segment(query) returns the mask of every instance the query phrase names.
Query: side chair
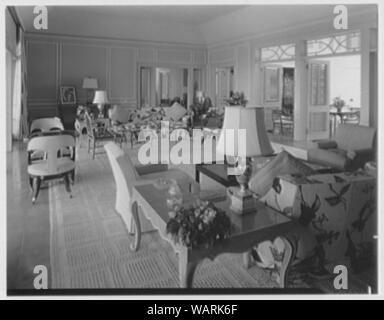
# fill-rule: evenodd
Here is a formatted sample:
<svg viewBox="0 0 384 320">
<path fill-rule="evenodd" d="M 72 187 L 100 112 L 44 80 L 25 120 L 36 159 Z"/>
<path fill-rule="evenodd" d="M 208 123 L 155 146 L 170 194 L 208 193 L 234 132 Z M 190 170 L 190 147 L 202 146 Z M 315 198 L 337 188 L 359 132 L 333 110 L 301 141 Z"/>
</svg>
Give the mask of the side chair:
<svg viewBox="0 0 384 320">
<path fill-rule="evenodd" d="M 29 182 L 33 192 L 32 203 L 35 203 L 40 190 L 41 182 L 46 180 L 59 179 L 63 178 L 65 183 L 65 187 L 71 198 L 70 178 L 73 177 L 75 170 L 75 145 L 76 145 L 74 136 L 70 134 L 57 134 L 55 135 L 45 135 L 35 136 L 30 139 L 27 146 L 28 158 L 28 168 Z M 32 161 L 30 155 L 36 151 L 42 151 L 46 156 L 45 158 L 37 161 Z M 72 154 L 68 157 L 61 157 L 60 151 L 68 147 Z"/>
</svg>

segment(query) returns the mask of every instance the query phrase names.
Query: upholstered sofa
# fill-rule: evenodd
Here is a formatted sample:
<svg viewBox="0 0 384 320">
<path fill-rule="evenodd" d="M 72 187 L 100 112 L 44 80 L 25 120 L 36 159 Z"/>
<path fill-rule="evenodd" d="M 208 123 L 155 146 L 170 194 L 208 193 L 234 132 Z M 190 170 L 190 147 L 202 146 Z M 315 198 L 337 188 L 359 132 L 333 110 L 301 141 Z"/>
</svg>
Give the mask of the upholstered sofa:
<svg viewBox="0 0 384 320">
<path fill-rule="evenodd" d="M 341 171 L 352 171 L 357 169 L 363 167 L 366 162 L 373 160 L 374 156 L 375 129 L 370 127 L 351 124 L 340 124 L 337 130 L 334 140 L 321 140 L 317 142 L 317 148 L 315 148 L 308 150 L 308 161 L 314 163 L 332 167 L 340 170 Z"/>
<path fill-rule="evenodd" d="M 297 258 L 304 259 L 315 253 L 320 255 L 325 265 L 347 264 L 355 269 L 359 269 L 359 264 L 372 253 L 375 247 L 374 237 L 377 233 L 376 185 L 376 177 L 366 171 L 360 170 L 353 173 L 323 174 L 304 177 L 288 175 L 277 177 L 274 182 L 273 186 L 261 200 L 267 205 L 296 219 L 305 230 L 315 238 L 315 244 L 310 244 L 307 237 L 299 241 Z"/>
</svg>

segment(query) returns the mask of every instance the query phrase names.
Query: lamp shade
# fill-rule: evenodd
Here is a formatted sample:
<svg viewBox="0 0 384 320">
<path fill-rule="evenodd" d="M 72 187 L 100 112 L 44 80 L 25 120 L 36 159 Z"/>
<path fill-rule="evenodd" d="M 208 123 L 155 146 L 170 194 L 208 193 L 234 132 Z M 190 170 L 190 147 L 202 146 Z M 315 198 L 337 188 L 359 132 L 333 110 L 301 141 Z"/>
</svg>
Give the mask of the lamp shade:
<svg viewBox="0 0 384 320">
<path fill-rule="evenodd" d="M 83 89 L 97 89 L 98 87 L 98 82 L 96 78 L 91 78 L 87 77 L 83 79 L 83 83 L 82 85 Z"/>
<path fill-rule="evenodd" d="M 95 104 L 104 104 L 108 103 L 107 92 L 104 90 L 96 90 L 93 102 Z"/>
<path fill-rule="evenodd" d="M 270 155 L 275 152 L 272 148 L 265 128 L 264 117 L 264 109 L 261 107 L 238 107 L 230 106 L 225 108 L 225 112 L 223 126 L 219 139 L 217 147 L 218 152 L 225 155 L 236 156 L 244 156 L 249 157 Z M 240 133 L 237 129 L 245 129 L 245 135 L 239 135 Z M 235 129 L 233 130 L 226 130 L 228 129 Z"/>
<path fill-rule="evenodd" d="M 196 97 L 199 99 L 203 99 L 204 97 L 203 92 L 201 91 L 196 91 Z"/>
</svg>

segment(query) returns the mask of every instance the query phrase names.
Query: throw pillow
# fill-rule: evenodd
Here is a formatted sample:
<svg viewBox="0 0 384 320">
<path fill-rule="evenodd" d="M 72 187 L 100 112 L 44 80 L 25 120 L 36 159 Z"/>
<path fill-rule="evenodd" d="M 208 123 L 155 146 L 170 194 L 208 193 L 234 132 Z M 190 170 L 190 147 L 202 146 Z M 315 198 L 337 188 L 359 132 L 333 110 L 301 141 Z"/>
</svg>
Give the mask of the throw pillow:
<svg viewBox="0 0 384 320">
<path fill-rule="evenodd" d="M 262 168 L 255 173 L 250 180 L 249 185 L 250 190 L 254 192 L 260 196 L 264 196 L 272 186 L 274 178 L 278 176 L 292 174 L 301 174 L 305 176 L 311 175 L 316 173 L 316 171 L 306 165 L 300 160 L 296 158 L 290 154 L 286 151 L 281 151 L 274 159 L 270 161 Z"/>
<path fill-rule="evenodd" d="M 176 102 L 170 107 L 165 109 L 165 119 L 173 121 L 179 121 L 187 112 L 187 110 L 181 105 L 177 102 Z"/>
</svg>

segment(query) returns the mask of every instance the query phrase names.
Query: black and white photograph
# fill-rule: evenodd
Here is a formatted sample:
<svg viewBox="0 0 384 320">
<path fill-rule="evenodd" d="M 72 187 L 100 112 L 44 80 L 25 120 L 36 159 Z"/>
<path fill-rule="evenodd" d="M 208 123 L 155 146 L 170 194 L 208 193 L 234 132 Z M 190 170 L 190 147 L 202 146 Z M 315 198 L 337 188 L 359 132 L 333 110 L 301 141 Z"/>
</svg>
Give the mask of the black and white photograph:
<svg viewBox="0 0 384 320">
<path fill-rule="evenodd" d="M 2 6 L 5 19 L 4 143 L 6 167 L 4 190 L 6 296 L 55 296 L 119 295 L 127 297 L 139 295 L 180 296 L 212 294 L 219 300 L 221 296 L 264 295 L 353 296 L 380 296 L 380 204 L 379 183 L 382 106 L 382 7 L 378 2 L 249 2 L 161 3 L 68 1 L 32 4 L 19 1 Z"/>
</svg>

